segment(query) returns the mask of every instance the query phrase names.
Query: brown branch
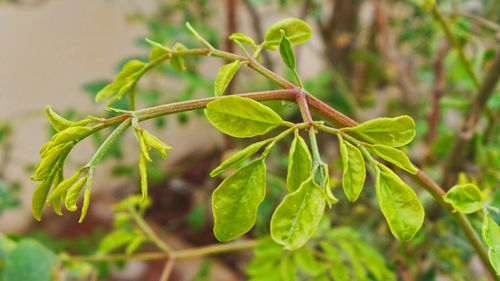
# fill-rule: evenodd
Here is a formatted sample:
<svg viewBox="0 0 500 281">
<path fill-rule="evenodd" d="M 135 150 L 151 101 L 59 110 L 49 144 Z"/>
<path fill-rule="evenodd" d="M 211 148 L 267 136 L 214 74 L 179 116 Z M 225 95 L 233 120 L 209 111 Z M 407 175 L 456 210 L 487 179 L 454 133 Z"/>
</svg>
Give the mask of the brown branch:
<svg viewBox="0 0 500 281">
<path fill-rule="evenodd" d="M 469 146 L 476 129 L 478 123 L 485 110 L 486 104 L 496 88 L 498 81 L 500 78 L 500 46 L 496 50 L 496 55 L 487 73 L 484 81 L 479 90 L 479 92 L 475 97 L 457 134 L 455 137 L 449 156 L 445 164 L 441 185 L 446 190 L 452 186 L 456 181 L 458 173 L 462 170 L 464 161 L 469 151 Z"/>
</svg>

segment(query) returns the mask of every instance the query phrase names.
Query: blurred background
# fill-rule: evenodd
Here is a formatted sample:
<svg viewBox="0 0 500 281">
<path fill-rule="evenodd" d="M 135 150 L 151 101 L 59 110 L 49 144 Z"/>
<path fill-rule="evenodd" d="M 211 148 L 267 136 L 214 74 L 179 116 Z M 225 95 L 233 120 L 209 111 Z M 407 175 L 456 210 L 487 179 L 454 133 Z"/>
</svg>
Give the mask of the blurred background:
<svg viewBox="0 0 500 281">
<path fill-rule="evenodd" d="M 313 28 L 312 40 L 295 47 L 298 69 L 308 91 L 338 110 L 358 121 L 384 116 L 410 115 L 417 123 L 417 138 L 405 150 L 416 164 L 438 181 L 456 131 L 477 90 L 473 80 L 435 17 L 425 9 L 425 1 L 415 0 L 230 0 L 218 1 L 196 0 L 56 0 L 0 0 L 0 231 L 18 240 L 27 238 L 36 240 L 55 253 L 93 254 L 113 227 L 114 212 L 110 206 L 138 191 L 138 145 L 130 131 L 112 148 L 96 173 L 89 212 L 84 222 L 78 225 L 78 212 L 58 216 L 48 209 L 41 222 L 36 222 L 31 215 L 31 197 L 35 184 L 29 180 L 39 156 L 39 148 L 55 133 L 48 123 L 44 109 L 47 104 L 68 119 L 79 120 L 87 116 L 110 117 L 103 103 L 95 104 L 94 97 L 119 71 L 125 62 L 133 58 L 146 61 L 151 47 L 143 40 L 147 37 L 168 46 L 180 41 L 189 48 L 202 47 L 184 28 L 187 20 L 217 48 L 238 53 L 242 52 L 226 37 L 235 32 L 242 32 L 261 42 L 266 29 L 277 20 L 288 17 L 302 18 Z M 428 219 L 419 235 L 412 242 L 402 243 L 392 237 L 378 208 L 372 182 L 368 183 L 358 202 L 350 205 L 339 189 L 342 167 L 335 138 L 324 135 L 319 140 L 324 157 L 332 168 L 332 184 L 341 202 L 331 209 L 315 239 L 335 244 L 341 251 L 341 264 L 350 280 L 488 280 L 465 238 L 449 216 L 433 209 L 432 198 L 415 184 L 411 184 L 434 219 Z M 250 142 L 228 138 L 215 130 L 203 117 L 202 110 L 149 121 L 144 125 L 173 148 L 166 162 L 158 158 L 149 168 L 151 205 L 144 215 L 149 224 L 177 249 L 216 243 L 212 233 L 211 193 L 221 179 L 208 177 L 209 172 L 230 154 Z M 439 0 L 438 5 L 451 31 L 465 51 L 475 75 L 481 78 L 495 54 L 500 30 L 500 2 L 496 0 Z M 218 70 L 226 62 L 213 58 L 187 58 L 187 72 L 178 73 L 165 64 L 141 79 L 137 96 L 138 108 L 213 95 L 213 82 Z M 179 262 L 169 280 L 270 280 L 256 277 L 274 267 L 257 266 L 251 251 Z M 467 176 L 489 194 L 493 202 L 500 201 L 497 189 L 500 176 L 500 141 L 498 129 L 489 129 L 488 117 L 481 123 L 465 167 Z M 246 238 L 266 238 L 271 213 L 284 195 L 288 142 L 273 152 L 268 179 L 269 193 L 259 211 L 257 226 Z M 101 263 L 66 280 L 89 280 L 89 272 L 99 272 L 99 280 L 157 280 L 164 263 L 136 261 L 118 264 Z M 236 93 L 273 89 L 273 85 L 243 67 L 227 92 Z M 74 170 L 86 163 L 110 131 L 80 143 L 72 153 L 67 165 Z M 286 70 L 277 52 L 264 51 L 261 61 L 265 66 L 293 81 L 293 74 Z M 300 121 L 300 114 L 292 104 L 267 103 L 289 121 Z M 494 113 L 500 102 L 500 95 L 496 92 L 487 104 Z M 126 98 L 115 103 L 113 107 L 129 109 Z M 310 280 L 311 273 L 306 270 L 300 280 Z M 473 225 L 481 226 L 479 218 Z"/>
</svg>

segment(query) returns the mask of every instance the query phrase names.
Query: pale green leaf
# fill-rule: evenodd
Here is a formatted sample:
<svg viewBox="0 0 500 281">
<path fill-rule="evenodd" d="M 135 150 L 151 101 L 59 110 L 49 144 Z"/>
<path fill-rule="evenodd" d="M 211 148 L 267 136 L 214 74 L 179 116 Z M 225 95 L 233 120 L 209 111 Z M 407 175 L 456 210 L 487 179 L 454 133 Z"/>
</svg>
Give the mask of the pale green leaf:
<svg viewBox="0 0 500 281">
<path fill-rule="evenodd" d="M 297 271 L 294 262 L 291 257 L 292 256 L 289 256 L 282 258 L 279 265 L 280 275 L 281 273 L 281 279 L 284 281 L 292 281 L 296 280 L 297 275 Z"/>
<path fill-rule="evenodd" d="M 233 33 L 233 34 L 229 36 L 229 39 L 233 41 L 239 41 L 239 42 L 248 44 L 254 47 L 256 46 L 256 44 L 253 39 L 246 35 L 241 33 Z"/>
<path fill-rule="evenodd" d="M 457 211 L 462 213 L 467 214 L 473 213 L 479 211 L 483 207 L 482 200 L 482 193 L 476 185 L 468 183 L 470 184 L 456 185 L 449 190 L 444 197 L 444 201 L 450 203 Z"/>
<path fill-rule="evenodd" d="M 236 60 L 233 62 L 225 65 L 221 67 L 217 75 L 215 82 L 215 96 L 222 96 L 225 90 L 231 81 L 238 70 L 241 64 L 239 60 Z"/>
<path fill-rule="evenodd" d="M 65 200 L 65 205 L 67 210 L 71 211 L 75 211 L 77 210 L 77 206 L 76 204 L 79 196 L 89 176 L 85 176 L 76 182 L 68 191 Z"/>
<path fill-rule="evenodd" d="M 276 209 L 271 218 L 271 235 L 274 241 L 285 246 L 286 249 L 292 250 L 302 247 L 309 239 L 319 224 L 325 208 L 325 200 L 321 188 L 315 183 L 312 177 L 306 181 L 294 192 L 287 195 Z"/>
<path fill-rule="evenodd" d="M 76 182 L 79 178 L 81 174 L 81 170 L 76 171 L 71 177 L 60 182 L 56 185 L 53 191 L 46 201 L 51 204 L 54 200 L 57 200 L 61 198 L 61 194 L 62 196 L 72 185 L 76 183 Z"/>
<path fill-rule="evenodd" d="M 45 110 L 49 121 L 56 131 L 61 131 L 67 128 L 73 126 L 74 122 L 68 120 L 58 114 L 54 111 L 52 109 L 50 106 L 46 106 Z"/>
<path fill-rule="evenodd" d="M 256 222 L 258 205 L 264 200 L 266 188 L 266 169 L 264 159 L 259 158 L 238 170 L 222 182 L 213 193 L 212 200 L 212 206 L 214 217 L 214 232 L 215 236 L 219 241 L 224 242 L 232 240 L 244 234 L 250 230 Z"/>
<path fill-rule="evenodd" d="M 313 253 L 310 249 L 306 248 L 302 248 L 294 252 L 293 258 L 298 267 L 305 272 L 309 274 L 314 276 L 323 273 L 327 269 L 327 265 L 320 261 L 316 259 Z"/>
<path fill-rule="evenodd" d="M 293 18 L 287 18 L 277 22 L 270 27 L 265 33 L 263 46 L 270 49 L 275 49 L 280 43 L 282 37 L 281 30 L 285 31 L 285 36 L 289 39 L 292 44 L 299 44 L 304 42 L 308 40 L 312 35 L 312 31 L 308 24 L 303 21 L 299 19 Z"/>
<path fill-rule="evenodd" d="M 500 226 L 493 220 L 491 218 L 487 213 L 483 219 L 482 233 L 483 239 L 485 243 L 489 248 L 489 253 L 488 251 L 489 258 L 491 263 L 498 275 L 500 275 Z"/>
<path fill-rule="evenodd" d="M 348 128 L 346 130 L 354 133 L 368 142 L 375 144 L 380 144 L 393 147 L 398 147 L 409 143 L 415 137 L 415 124 L 412 118 L 406 115 L 394 118 L 379 118 L 368 121 L 354 127 Z"/>
<path fill-rule="evenodd" d="M 228 158 L 210 173 L 210 177 L 214 177 L 232 168 L 237 166 L 242 163 L 253 155 L 261 149 L 265 145 L 273 139 L 268 139 L 266 140 L 254 143 L 239 151 L 235 153 Z"/>
<path fill-rule="evenodd" d="M 153 48 L 150 53 L 149 56 L 149 60 L 152 61 L 165 54 L 170 52 L 170 50 L 168 47 L 164 46 L 163 45 L 148 38 L 146 38 L 145 41 L 150 44 Z"/>
<path fill-rule="evenodd" d="M 99 254 L 104 254 L 109 253 L 115 250 L 125 246 L 135 239 L 134 238 L 138 234 L 132 231 L 125 229 L 117 229 L 107 234 L 101 241 L 98 247 L 97 252 Z"/>
<path fill-rule="evenodd" d="M 92 180 L 90 176 L 89 179 L 87 181 L 87 186 L 84 193 L 84 199 L 82 208 L 81 215 L 79 219 L 79 223 L 83 222 L 88 210 L 90 202 L 90 197 L 92 184 Z"/>
<path fill-rule="evenodd" d="M 408 171 L 409 173 L 416 174 L 418 171 L 413 165 L 405 153 L 402 152 L 398 149 L 388 146 L 375 144 L 368 147 L 378 155 L 378 156 L 402 169 Z"/>
<path fill-rule="evenodd" d="M 146 144 L 152 147 L 159 152 L 164 159 L 168 158 L 167 157 L 166 150 L 173 150 L 173 148 L 169 146 L 156 137 L 146 130 L 142 129 L 142 135 L 144 139 L 145 144 Z"/>
<path fill-rule="evenodd" d="M 280 42 L 279 49 L 280 54 L 282 59 L 285 64 L 289 69 L 294 70 L 296 66 L 295 54 L 294 53 L 291 42 L 290 41 L 286 36 L 283 36 Z"/>
<path fill-rule="evenodd" d="M 302 183 L 306 180 L 311 176 L 312 160 L 308 147 L 306 143 L 302 137 L 296 132 L 290 148 L 289 155 L 289 159 L 287 177 L 286 184 L 288 189 L 290 193 L 296 191 Z"/>
<path fill-rule="evenodd" d="M 376 186 L 376 192 L 380 207 L 389 225 L 391 231 L 395 237 L 401 240 L 408 240 L 412 239 L 421 227 L 424 219 L 424 210 L 418 198 L 413 190 L 408 186 L 398 177 L 394 174 L 381 171 L 377 173 Z"/>
<path fill-rule="evenodd" d="M 136 82 L 136 78 L 140 75 L 140 71 L 144 68 L 145 64 L 143 62 L 136 60 L 131 60 L 124 65 L 121 71 L 117 76 L 112 83 L 108 85 L 99 92 L 95 97 L 95 101 L 98 102 L 118 92 L 123 92 L 122 88 L 129 89 Z"/>
<path fill-rule="evenodd" d="M 229 96 L 218 99 L 207 104 L 205 113 L 210 122 L 221 131 L 231 136 L 245 138 L 264 134 L 280 125 L 285 124 L 279 115 L 270 108 L 251 99 L 235 96 Z"/>
<path fill-rule="evenodd" d="M 342 179 L 344 192 L 346 196 L 350 202 L 354 202 L 358 199 L 359 195 L 363 188 L 366 176 L 366 169 L 364 160 L 363 156 L 358 148 L 341 138 L 339 139 L 340 149 L 343 165 L 343 177 Z"/>
<path fill-rule="evenodd" d="M 182 56 L 178 55 L 172 55 L 172 56 L 169 61 L 171 66 L 175 71 L 180 72 L 184 72 L 186 69 L 184 59 Z M 174 49 L 178 51 L 187 50 L 187 49 L 184 45 L 180 43 L 176 43 L 174 47 Z"/>
<path fill-rule="evenodd" d="M 139 169 L 140 175 L 141 181 L 140 179 L 141 185 L 142 200 L 144 200 L 147 198 L 148 194 L 148 188 L 147 173 L 147 169 L 146 158 L 145 157 L 141 152 L 139 160 Z"/>
<path fill-rule="evenodd" d="M 56 173 L 52 173 L 49 177 L 37 184 L 33 193 L 32 198 L 32 212 L 35 219 L 39 221 L 41 220 L 41 214 L 46 201 L 46 199 L 50 190 L 55 174 Z"/>
</svg>

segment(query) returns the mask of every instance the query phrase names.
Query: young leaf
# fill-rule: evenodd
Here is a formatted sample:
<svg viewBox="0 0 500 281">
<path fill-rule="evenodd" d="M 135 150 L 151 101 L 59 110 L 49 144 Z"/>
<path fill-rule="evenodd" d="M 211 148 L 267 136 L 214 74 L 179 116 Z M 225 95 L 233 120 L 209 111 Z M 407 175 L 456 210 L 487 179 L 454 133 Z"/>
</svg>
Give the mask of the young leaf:
<svg viewBox="0 0 500 281">
<path fill-rule="evenodd" d="M 379 118 L 368 121 L 354 127 L 348 128 L 346 130 L 354 133 L 365 140 L 371 143 L 384 145 L 394 147 L 398 147 L 409 143 L 415 137 L 415 123 L 411 117 L 405 115 L 394 118 Z"/>
<path fill-rule="evenodd" d="M 112 83 L 103 88 L 95 97 L 95 101 L 98 102 L 110 96 L 111 96 L 120 91 L 123 92 L 122 88 L 128 89 L 134 84 L 137 77 L 145 65 L 143 62 L 136 60 L 131 60 L 125 64 L 121 72 L 117 76 Z"/>
<path fill-rule="evenodd" d="M 388 223 L 391 230 L 395 237 L 401 240 L 409 240 L 413 238 L 420 228 L 424 219 L 424 210 L 418 198 L 413 190 L 408 186 L 398 177 L 394 174 L 386 172 L 377 171 L 376 188 L 376 192 L 380 207 Z"/>
<path fill-rule="evenodd" d="M 215 96 L 222 96 L 225 90 L 231 81 L 238 70 L 240 66 L 240 60 L 236 60 L 232 63 L 230 63 L 225 65 L 221 67 L 217 75 L 215 82 Z"/>
<path fill-rule="evenodd" d="M 184 72 L 186 69 L 183 57 L 178 55 L 173 55 L 170 59 L 170 64 L 175 71 L 180 72 Z M 177 50 L 187 50 L 187 49 L 184 45 L 180 43 L 176 43 L 174 47 Z"/>
<path fill-rule="evenodd" d="M 170 50 L 168 47 L 164 46 L 161 44 L 149 39 L 150 38 L 146 38 L 145 41 L 150 44 L 153 48 L 150 53 L 149 56 L 149 60 L 152 61 L 153 61 L 159 57 L 171 51 Z"/>
<path fill-rule="evenodd" d="M 259 103 L 251 99 L 235 96 L 228 96 L 208 103 L 205 112 L 206 116 L 213 125 L 221 131 L 229 135 L 242 138 L 255 136 L 264 134 L 280 125 L 284 123 L 280 116 L 270 108 Z"/>
<path fill-rule="evenodd" d="M 291 42 L 290 41 L 287 37 L 283 35 L 282 39 L 281 39 L 279 47 L 279 51 L 283 61 L 288 68 L 292 70 L 295 69 L 296 65 L 295 57 Z"/>
<path fill-rule="evenodd" d="M 407 171 L 415 175 L 418 171 L 413 165 L 406 155 L 406 154 L 402 152 L 398 149 L 383 145 L 371 145 L 368 147 L 378 155 L 378 156 L 402 169 Z"/>
<path fill-rule="evenodd" d="M 210 173 L 210 177 L 214 177 L 240 164 L 260 150 L 263 146 L 270 142 L 273 139 L 268 139 L 263 141 L 257 142 L 248 146 L 242 150 L 239 151 L 232 155 L 228 158 Z"/>
<path fill-rule="evenodd" d="M 67 179 L 62 181 L 56 185 L 53 191 L 47 200 L 48 203 L 52 203 L 54 201 L 60 200 L 61 196 L 78 180 L 81 174 L 80 170 L 76 171 L 71 177 Z"/>
<path fill-rule="evenodd" d="M 48 117 L 49 121 L 52 125 L 58 132 L 70 127 L 75 123 L 64 118 L 58 114 L 54 111 L 52 109 L 50 106 L 46 106 L 46 113 Z"/>
<path fill-rule="evenodd" d="M 217 239 L 222 242 L 226 242 L 234 239 L 242 235 L 250 230 L 256 222 L 258 205 L 264 200 L 266 188 L 266 169 L 264 159 L 259 158 L 238 170 L 222 182 L 213 193 L 212 198 L 212 206 L 214 217 L 214 234 Z"/>
<path fill-rule="evenodd" d="M 85 176 L 75 183 L 68 191 L 65 200 L 65 205 L 67 210 L 71 211 L 75 211 L 77 210 L 77 206 L 76 204 L 79 196 L 89 176 Z"/>
<path fill-rule="evenodd" d="M 303 182 L 301 186 L 295 192 L 288 194 L 276 209 L 271 219 L 271 236 L 275 242 L 284 245 L 286 249 L 293 250 L 302 247 L 309 239 L 319 224 L 324 211 L 325 203 L 321 189 L 314 181 L 311 176 L 307 181 Z"/>
<path fill-rule="evenodd" d="M 292 256 L 289 256 L 282 258 L 280 263 L 279 266 L 280 273 L 283 281 L 295 281 L 297 276 L 297 271 L 294 262 L 291 257 Z"/>
<path fill-rule="evenodd" d="M 312 36 L 312 31 L 308 24 L 303 21 L 299 19 L 291 18 L 287 18 L 273 24 L 265 33 L 263 46 L 265 47 L 274 50 L 280 43 L 282 37 L 281 30 L 284 30 L 286 36 L 290 41 L 294 45 L 302 43 L 308 40 Z"/>
<path fill-rule="evenodd" d="M 84 193 L 84 199 L 82 208 L 81 215 L 78 222 L 80 223 L 83 222 L 84 219 L 87 213 L 90 202 L 90 198 L 92 183 L 92 178 L 90 175 L 89 178 L 87 181 L 87 186 Z"/>
<path fill-rule="evenodd" d="M 334 195 L 331 189 L 330 183 L 330 179 L 329 170 L 327 165 L 321 165 L 320 168 L 323 172 L 324 176 L 324 180 L 322 186 L 324 192 L 326 196 L 326 203 L 327 201 L 329 208 L 333 204 L 337 204 L 338 200 Z"/>
<path fill-rule="evenodd" d="M 146 130 L 142 129 L 142 135 L 144 139 L 145 144 L 146 144 L 152 147 L 158 151 L 165 160 L 167 157 L 166 150 L 173 150 L 173 148 L 169 146 L 150 133 Z"/>
<path fill-rule="evenodd" d="M 485 243 L 489 248 L 489 253 L 488 251 L 490 261 L 498 275 L 500 272 L 500 227 L 496 222 L 492 220 L 488 213 L 484 216 L 482 230 L 483 239 Z"/>
<path fill-rule="evenodd" d="M 353 145 L 348 142 L 346 142 L 341 138 L 339 138 L 340 149 L 343 165 L 343 176 L 342 180 L 344 192 L 346 196 L 350 202 L 354 202 L 358 199 L 359 195 L 363 188 L 366 176 L 366 169 L 364 159 L 359 149 Z"/>
<path fill-rule="evenodd" d="M 313 253 L 310 249 L 306 248 L 302 248 L 294 252 L 293 258 L 298 267 L 305 272 L 309 274 L 314 276 L 322 273 L 327 269 L 327 265 L 324 263 L 316 259 Z"/>
<path fill-rule="evenodd" d="M 139 169 L 141 180 L 141 186 L 142 200 L 145 200 L 147 197 L 148 186 L 147 179 L 147 167 L 146 160 L 145 156 L 141 153 L 139 160 Z"/>
<path fill-rule="evenodd" d="M 67 146 L 62 144 L 62 145 L 53 148 L 44 155 L 44 157 L 38 165 L 34 175 L 31 178 L 32 180 L 39 181 L 45 180 L 53 170 L 54 166 L 68 150 L 70 148 Z"/>
<path fill-rule="evenodd" d="M 310 153 L 307 145 L 303 138 L 296 132 L 290 148 L 289 155 L 289 159 L 287 177 L 286 184 L 289 191 L 291 193 L 297 190 L 301 184 L 311 176 L 312 161 Z"/>
<path fill-rule="evenodd" d="M 47 196 L 50 190 L 54 177 L 55 173 L 52 173 L 49 177 L 37 184 L 33 193 L 32 200 L 32 212 L 35 219 L 39 221 L 41 220 L 41 214 L 46 201 Z"/>
<path fill-rule="evenodd" d="M 239 41 L 239 42 L 248 44 L 254 47 L 256 46 L 256 44 L 253 39 L 246 35 L 241 33 L 233 33 L 233 34 L 229 36 L 229 39 L 233 41 Z"/>
<path fill-rule="evenodd" d="M 462 185 L 456 185 L 449 190 L 444 197 L 444 201 L 450 203 L 457 211 L 461 213 L 468 214 L 476 212 L 482 209 L 482 193 L 476 185 L 472 184 L 464 184 Z"/>
</svg>

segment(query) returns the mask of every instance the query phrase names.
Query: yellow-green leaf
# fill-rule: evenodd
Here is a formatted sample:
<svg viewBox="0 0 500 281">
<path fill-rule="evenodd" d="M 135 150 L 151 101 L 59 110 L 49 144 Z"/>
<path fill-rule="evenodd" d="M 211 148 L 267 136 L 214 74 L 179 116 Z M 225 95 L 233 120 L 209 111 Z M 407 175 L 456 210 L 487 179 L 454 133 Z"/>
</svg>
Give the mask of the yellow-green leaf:
<svg viewBox="0 0 500 281">
<path fill-rule="evenodd" d="M 264 159 L 259 158 L 238 170 L 222 182 L 213 193 L 212 200 L 212 206 L 214 217 L 214 234 L 217 239 L 222 242 L 226 242 L 234 239 L 244 234 L 250 230 L 256 222 L 258 205 L 264 200 L 266 188 L 266 169 Z"/>
<path fill-rule="evenodd" d="M 481 192 L 477 186 L 469 183 L 470 184 L 456 185 L 449 190 L 444 197 L 444 201 L 450 203 L 457 211 L 461 213 L 468 214 L 480 211 L 483 205 L 482 203 L 483 197 Z"/>
<path fill-rule="evenodd" d="M 418 198 L 413 190 L 408 186 L 397 176 L 391 172 L 385 172 L 381 171 L 377 172 L 376 187 L 376 192 L 380 207 L 389 225 L 391 231 L 395 237 L 401 240 L 408 240 L 412 239 L 421 227 L 424 219 L 424 210 Z"/>
<path fill-rule="evenodd" d="M 229 39 L 233 41 L 239 41 L 239 42 L 248 44 L 254 47 L 256 46 L 256 44 L 253 39 L 246 35 L 241 33 L 233 33 L 233 34 L 229 36 Z"/>
<path fill-rule="evenodd" d="M 55 173 L 52 173 L 49 177 L 37 184 L 33 193 L 32 200 L 32 212 L 35 219 L 39 221 L 41 220 L 41 214 L 46 201 L 46 199 L 52 185 L 52 183 L 54 179 Z"/>
<path fill-rule="evenodd" d="M 315 183 L 311 177 L 300 186 L 295 192 L 288 194 L 276 209 L 271 218 L 271 236 L 275 242 L 285 246 L 286 249 L 293 250 L 302 247 L 309 239 L 319 224 L 324 211 L 325 202 L 321 188 Z"/>
<path fill-rule="evenodd" d="M 112 83 L 108 85 L 99 92 L 95 97 L 95 101 L 98 102 L 121 91 L 120 95 L 125 91 L 121 88 L 129 89 L 136 82 L 136 78 L 140 75 L 140 71 L 142 70 L 145 65 L 144 63 L 138 60 L 131 60 L 124 65 L 121 71 L 117 76 Z"/>
<path fill-rule="evenodd" d="M 147 167 L 146 160 L 145 156 L 141 153 L 139 160 L 139 168 L 141 180 L 141 186 L 142 200 L 145 200 L 147 197 L 148 190 L 147 173 Z"/>
<path fill-rule="evenodd" d="M 176 55 L 172 55 L 172 56 L 170 59 L 170 64 L 175 71 L 180 72 L 184 72 L 186 69 L 184 59 L 182 56 Z M 175 50 L 187 50 L 187 49 L 184 45 L 180 43 L 176 43 L 174 47 Z"/>
<path fill-rule="evenodd" d="M 52 203 L 54 201 L 60 200 L 61 196 L 78 180 L 81 174 L 80 170 L 76 171 L 72 176 L 67 179 L 64 180 L 57 184 L 50 196 L 48 197 L 47 201 L 48 203 Z"/>
<path fill-rule="evenodd" d="M 146 38 L 145 41 L 150 44 L 153 48 L 150 53 L 149 56 L 149 60 L 152 61 L 165 54 L 170 52 L 170 50 L 168 47 L 164 46 L 163 45 L 148 38 Z"/>
<path fill-rule="evenodd" d="M 90 176 L 89 179 L 87 181 L 87 186 L 84 193 L 84 199 L 81 214 L 78 222 L 80 223 L 83 222 L 84 219 L 87 213 L 90 202 L 90 198 L 92 183 L 92 179 Z"/>
<path fill-rule="evenodd" d="M 393 147 L 398 147 L 409 143 L 415 137 L 415 124 L 412 118 L 406 115 L 394 118 L 379 118 L 368 121 L 354 127 L 348 128 L 346 130 L 354 133 L 368 142 L 375 144 L 380 144 Z"/>
<path fill-rule="evenodd" d="M 283 258 L 282 258 L 280 262 L 279 267 L 280 273 L 283 281 L 295 281 L 297 276 L 297 271 L 293 260 L 291 256 L 287 256 Z"/>
<path fill-rule="evenodd" d="M 303 182 L 308 179 L 311 175 L 312 161 L 310 153 L 307 145 L 303 138 L 296 132 L 290 148 L 289 155 L 289 159 L 287 175 L 286 184 L 288 189 L 290 193 L 296 191 Z"/>
<path fill-rule="evenodd" d="M 146 130 L 142 130 L 142 136 L 143 134 L 145 144 L 146 144 L 152 147 L 159 152 L 164 159 L 168 158 L 167 157 L 166 150 L 173 150 L 173 148 L 169 146 L 150 133 Z"/>
<path fill-rule="evenodd" d="M 242 163 L 261 149 L 265 145 L 273 139 L 269 139 L 254 143 L 239 151 L 235 153 L 228 158 L 210 173 L 210 177 L 214 177 Z"/>
<path fill-rule="evenodd" d="M 312 31 L 308 24 L 303 21 L 299 19 L 293 18 L 287 18 L 277 22 L 270 27 L 266 32 L 263 45 L 267 48 L 274 50 L 279 44 L 282 37 L 281 30 L 285 31 L 285 35 L 290 41 L 294 45 L 302 43 L 308 40 L 312 36 Z"/>
<path fill-rule="evenodd" d="M 37 181 L 41 181 L 46 179 L 53 170 L 56 163 L 66 154 L 64 153 L 68 151 L 69 147 L 64 145 L 62 145 L 53 148 L 45 154 L 43 158 L 38 165 L 34 175 L 31 178 L 32 180 Z"/>
<path fill-rule="evenodd" d="M 358 199 L 359 195 L 363 188 L 366 176 L 366 169 L 364 159 L 362 154 L 358 148 L 346 141 L 339 137 L 340 149 L 343 165 L 343 175 L 342 180 L 344 192 L 346 196 L 350 202 L 354 202 Z"/>
<path fill-rule="evenodd" d="M 239 60 L 236 60 L 233 62 L 225 65 L 221 67 L 217 75 L 215 82 L 215 96 L 222 96 L 225 90 L 231 81 L 238 70 L 241 64 Z"/>
<path fill-rule="evenodd" d="M 50 106 L 46 106 L 45 110 L 50 123 L 51 123 L 54 128 L 58 132 L 70 127 L 75 123 L 73 122 L 68 120 L 58 114 L 54 111 L 52 109 Z"/>
<path fill-rule="evenodd" d="M 395 148 L 383 145 L 371 145 L 368 147 L 378 155 L 378 156 L 402 169 L 407 171 L 415 175 L 418 171 L 413 165 L 409 159 L 406 154 Z"/>
<path fill-rule="evenodd" d="M 235 96 L 229 96 L 218 99 L 207 104 L 205 113 L 210 122 L 221 131 L 229 135 L 242 138 L 255 136 L 264 134 L 280 125 L 285 124 L 279 115 L 270 108 L 251 99 Z"/>
<path fill-rule="evenodd" d="M 79 196 L 89 176 L 85 176 L 76 182 L 68 191 L 65 200 L 65 205 L 67 210 L 71 211 L 75 211 L 77 210 L 77 206 L 76 204 Z"/>
<path fill-rule="evenodd" d="M 482 233 L 483 239 L 485 243 L 489 248 L 489 253 L 488 251 L 490 261 L 496 272 L 500 275 L 500 226 L 496 222 L 492 220 L 488 213 L 486 214 L 483 219 Z"/>
</svg>

